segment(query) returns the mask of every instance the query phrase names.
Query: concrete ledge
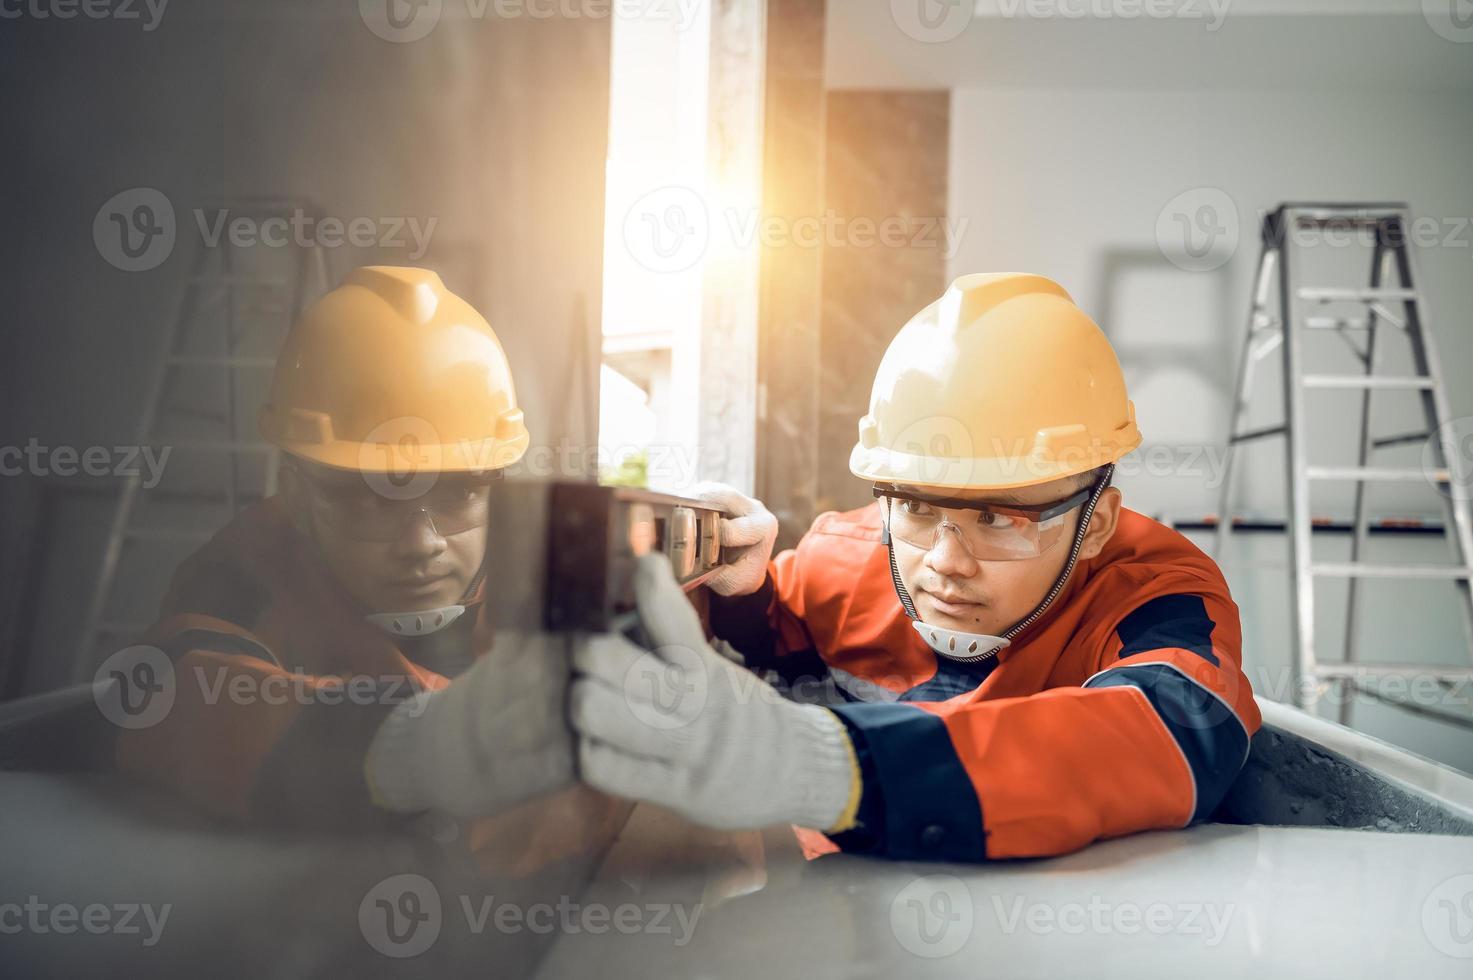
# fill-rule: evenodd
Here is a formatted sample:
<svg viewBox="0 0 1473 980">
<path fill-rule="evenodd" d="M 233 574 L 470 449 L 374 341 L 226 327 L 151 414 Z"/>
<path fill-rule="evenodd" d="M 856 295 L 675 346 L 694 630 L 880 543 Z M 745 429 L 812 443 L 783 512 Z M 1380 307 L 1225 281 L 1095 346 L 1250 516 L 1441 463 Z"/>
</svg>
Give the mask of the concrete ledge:
<svg viewBox="0 0 1473 980">
<path fill-rule="evenodd" d="M 1285 705 L 1258 698 L 1265 724 L 1254 737 L 1247 764 L 1212 819 L 1222 823 L 1333 827 L 1401 833 L 1473 835 L 1473 778 L 1364 734 Z"/>
</svg>

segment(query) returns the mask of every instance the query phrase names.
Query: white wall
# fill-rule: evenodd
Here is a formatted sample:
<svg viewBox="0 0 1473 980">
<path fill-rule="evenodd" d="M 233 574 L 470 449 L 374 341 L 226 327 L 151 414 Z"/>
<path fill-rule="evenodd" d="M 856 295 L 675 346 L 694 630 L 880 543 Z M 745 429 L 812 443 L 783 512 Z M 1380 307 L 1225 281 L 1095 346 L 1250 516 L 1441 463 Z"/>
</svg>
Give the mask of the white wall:
<svg viewBox="0 0 1473 980">
<path fill-rule="evenodd" d="M 1444 243 L 1422 251 L 1423 274 L 1455 417 L 1473 413 L 1473 233 L 1466 225 L 1473 212 L 1473 116 L 1467 91 L 1414 91 L 1340 92 L 1308 87 L 1293 90 L 1099 91 L 1084 86 L 1042 89 L 960 88 L 952 97 L 950 215 L 971 221 L 949 271 L 1028 270 L 1054 276 L 1103 324 L 1122 357 L 1147 443 L 1178 475 L 1153 475 L 1142 467 L 1121 480 L 1130 507 L 1152 514 L 1204 514 L 1214 511 L 1217 467 L 1204 450 L 1221 454 L 1234 372 L 1256 263 L 1260 214 L 1286 200 L 1407 200 L 1416 214 L 1440 220 Z M 1367 608 L 1369 634 L 1377 638 L 1365 659 L 1453 662 L 1467 657 L 1450 602 L 1437 601 L 1426 588 L 1380 588 Z M 1212 271 L 1186 272 L 1168 260 L 1157 240 L 1158 217 L 1177 194 L 1202 187 L 1224 192 L 1238 215 L 1236 245 L 1226 263 Z M 1269 684 L 1288 664 L 1284 571 L 1239 566 L 1228 570 L 1245 616 L 1246 658 Z M 1372 733 L 1473 770 L 1473 740 L 1463 731 L 1371 707 L 1354 719 Z M 1312 395 L 1311 457 L 1316 461 L 1352 463 L 1347 421 L 1355 417 L 1353 395 Z M 1284 512 L 1281 442 L 1241 457 L 1248 480 L 1245 508 L 1270 514 Z M 1376 513 L 1434 513 L 1439 504 L 1430 487 L 1418 484 L 1371 498 Z M 1369 253 L 1342 249 L 1316 256 L 1326 277 L 1347 284 L 1365 273 Z M 1375 560 L 1444 560 L 1438 542 L 1376 539 Z M 1321 621 L 1327 643 L 1338 643 L 1344 586 L 1329 590 Z M 1244 543 L 1242 555 L 1282 559 L 1283 541 L 1273 536 Z M 1315 496 L 1315 513 L 1344 514 L 1349 498 L 1331 493 Z M 1258 419 L 1273 422 L 1277 374 L 1270 370 L 1262 390 L 1271 401 Z M 1412 429 L 1410 414 L 1387 411 L 1390 430 Z M 1316 543 L 1328 560 L 1345 547 L 1339 538 Z M 1398 461 L 1417 466 L 1416 446 Z"/>
</svg>

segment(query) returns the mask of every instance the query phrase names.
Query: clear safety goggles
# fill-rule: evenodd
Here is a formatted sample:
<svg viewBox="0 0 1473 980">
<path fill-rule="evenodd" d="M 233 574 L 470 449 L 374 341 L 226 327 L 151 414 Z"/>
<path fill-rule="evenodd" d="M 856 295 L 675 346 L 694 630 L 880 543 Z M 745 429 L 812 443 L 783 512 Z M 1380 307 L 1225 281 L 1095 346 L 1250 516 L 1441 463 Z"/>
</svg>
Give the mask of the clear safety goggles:
<svg viewBox="0 0 1473 980">
<path fill-rule="evenodd" d="M 973 558 L 980 561 L 1019 560 L 1036 557 L 1052 549 L 1072 530 L 1066 516 L 1089 499 L 1094 488 L 1088 487 L 1062 500 L 1038 505 L 1006 505 L 919 494 L 893 486 L 875 485 L 873 492 L 878 499 L 892 538 L 925 551 L 936 547 L 944 533 L 954 534 Z"/>
<path fill-rule="evenodd" d="M 444 473 L 436 475 L 431 485 L 401 500 L 399 493 L 389 494 L 374 484 L 381 475 L 342 471 L 330 471 L 315 467 L 312 473 L 301 467 L 294 467 L 311 489 L 314 516 L 337 533 L 363 541 L 387 542 L 396 540 L 410 521 L 425 519 L 438 536 L 450 536 L 486 526 L 489 520 L 490 487 L 500 473 Z"/>
</svg>

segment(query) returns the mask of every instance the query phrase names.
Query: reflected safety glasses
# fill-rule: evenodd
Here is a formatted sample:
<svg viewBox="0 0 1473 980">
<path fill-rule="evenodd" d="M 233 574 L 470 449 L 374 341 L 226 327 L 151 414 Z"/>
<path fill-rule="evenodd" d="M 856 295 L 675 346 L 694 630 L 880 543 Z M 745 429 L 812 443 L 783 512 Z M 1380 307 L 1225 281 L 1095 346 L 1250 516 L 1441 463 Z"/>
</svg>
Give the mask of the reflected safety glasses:
<svg viewBox="0 0 1473 980">
<path fill-rule="evenodd" d="M 424 515 L 438 536 L 449 536 L 487 526 L 489 518 L 490 487 L 498 474 L 443 473 L 435 475 L 433 483 L 421 491 L 377 485 L 384 475 L 346 471 L 320 474 L 294 467 L 310 488 L 314 515 L 337 534 L 365 541 L 390 542 L 403 533 L 406 523 Z"/>
</svg>

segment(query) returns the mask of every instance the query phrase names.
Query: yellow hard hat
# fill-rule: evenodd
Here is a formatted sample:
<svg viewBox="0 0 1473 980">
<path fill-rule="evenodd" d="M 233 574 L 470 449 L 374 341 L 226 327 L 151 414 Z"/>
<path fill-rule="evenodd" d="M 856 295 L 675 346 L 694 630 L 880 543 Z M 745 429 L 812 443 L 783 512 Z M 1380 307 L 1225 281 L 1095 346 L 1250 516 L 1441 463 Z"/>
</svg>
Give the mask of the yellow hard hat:
<svg viewBox="0 0 1473 980">
<path fill-rule="evenodd" d="M 969 274 L 956 279 L 942 297 L 918 313 L 893 339 L 882 360 L 849 462 L 852 473 L 868 481 L 962 489 L 1005 489 L 1047 482 L 1117 461 L 1142 441 L 1117 357 L 1103 333 L 1056 282 L 1036 274 Z"/>
<path fill-rule="evenodd" d="M 523 456 L 529 441 L 504 350 L 487 321 L 462 299 L 447 290 L 435 272 L 419 268 L 372 266 L 360 268 L 306 311 L 288 335 L 277 362 L 268 403 L 260 410 L 259 425 L 263 437 L 290 453 L 332 467 L 351 470 L 457 472 L 492 470 L 507 466 Z"/>
</svg>

